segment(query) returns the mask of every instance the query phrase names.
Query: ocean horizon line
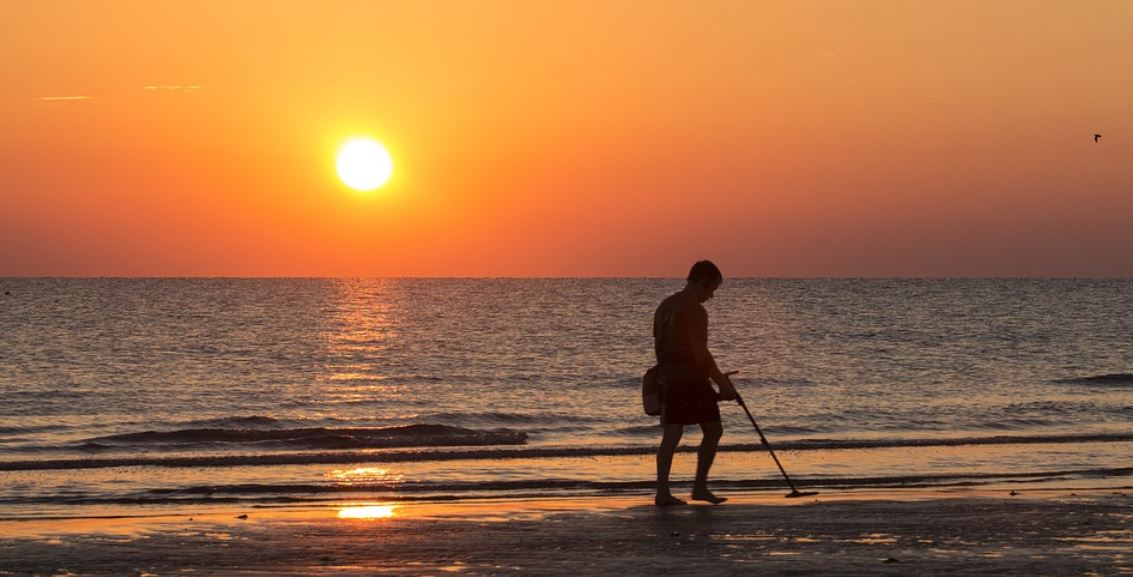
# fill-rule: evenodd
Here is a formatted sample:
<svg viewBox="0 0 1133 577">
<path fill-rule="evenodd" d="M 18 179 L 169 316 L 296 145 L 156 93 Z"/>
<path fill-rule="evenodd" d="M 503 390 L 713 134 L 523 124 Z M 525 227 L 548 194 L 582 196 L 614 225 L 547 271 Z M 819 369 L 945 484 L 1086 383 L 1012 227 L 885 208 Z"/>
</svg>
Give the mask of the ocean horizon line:
<svg viewBox="0 0 1133 577">
<path fill-rule="evenodd" d="M 565 276 L 561 275 L 378 275 L 371 276 L 359 275 L 131 275 L 0 275 L 0 280 L 380 280 L 666 280 L 681 281 L 686 280 L 681 276 L 628 275 L 622 276 L 590 275 Z M 1077 281 L 1133 280 L 1133 274 L 1108 276 L 1038 275 L 961 275 L 857 276 L 853 275 L 805 276 L 752 276 L 748 275 L 726 276 L 726 280 L 826 281 L 930 281 L 1010 280 Z"/>
</svg>

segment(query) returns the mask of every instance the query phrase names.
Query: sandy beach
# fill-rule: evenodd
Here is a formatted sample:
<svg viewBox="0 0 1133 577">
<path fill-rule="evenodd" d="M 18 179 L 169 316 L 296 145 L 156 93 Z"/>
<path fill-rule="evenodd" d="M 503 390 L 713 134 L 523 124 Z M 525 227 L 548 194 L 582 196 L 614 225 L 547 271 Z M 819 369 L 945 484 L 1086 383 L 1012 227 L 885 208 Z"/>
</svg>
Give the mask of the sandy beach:
<svg viewBox="0 0 1133 577">
<path fill-rule="evenodd" d="M 654 508 L 643 495 L 565 499 L 510 499 L 441 503 L 393 504 L 347 504 L 331 508 L 264 508 L 238 511 L 217 509 L 203 514 L 91 519 L 9 520 L 0 523 L 0 575 L 154 575 L 183 574 L 224 575 L 747 575 L 1133 575 L 1133 499 L 1124 488 L 1100 490 L 1030 490 L 1012 495 L 1006 491 L 944 493 L 930 490 L 822 494 L 802 501 L 767 493 L 734 495 L 727 505 Z"/>
</svg>

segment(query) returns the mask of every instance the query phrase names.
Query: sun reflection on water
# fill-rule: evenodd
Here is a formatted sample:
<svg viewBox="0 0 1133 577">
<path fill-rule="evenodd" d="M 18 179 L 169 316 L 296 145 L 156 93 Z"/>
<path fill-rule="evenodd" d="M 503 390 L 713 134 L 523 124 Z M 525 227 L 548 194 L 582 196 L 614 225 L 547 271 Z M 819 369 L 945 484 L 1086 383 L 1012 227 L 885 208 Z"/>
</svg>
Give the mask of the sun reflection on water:
<svg viewBox="0 0 1133 577">
<path fill-rule="evenodd" d="M 326 477 L 342 483 L 391 482 L 396 483 L 402 479 L 402 475 L 390 473 L 389 469 L 378 467 L 358 467 L 349 469 L 336 469 L 326 473 Z"/>
<path fill-rule="evenodd" d="M 370 505 L 366 506 L 354 506 L 341 508 L 338 513 L 337 517 L 343 519 L 356 519 L 373 520 L 390 518 L 394 516 L 396 507 L 391 505 Z"/>
<path fill-rule="evenodd" d="M 329 305 L 328 316 L 323 335 L 328 358 L 318 379 L 322 385 L 321 392 L 327 402 L 347 405 L 371 402 L 377 398 L 402 395 L 398 387 L 380 383 L 389 378 L 382 365 L 380 356 L 399 335 L 400 320 L 395 302 L 398 297 L 396 283 L 384 280 L 342 279 L 335 284 L 336 294 Z"/>
</svg>

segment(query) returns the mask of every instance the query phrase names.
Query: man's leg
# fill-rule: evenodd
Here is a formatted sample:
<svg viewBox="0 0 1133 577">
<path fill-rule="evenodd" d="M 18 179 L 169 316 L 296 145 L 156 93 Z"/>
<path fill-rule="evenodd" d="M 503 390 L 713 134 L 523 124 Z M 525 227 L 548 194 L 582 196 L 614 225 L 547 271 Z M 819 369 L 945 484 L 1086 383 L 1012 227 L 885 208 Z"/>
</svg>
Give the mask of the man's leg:
<svg viewBox="0 0 1133 577">
<path fill-rule="evenodd" d="M 666 424 L 663 429 L 663 437 L 657 453 L 657 493 L 655 499 L 655 505 L 680 505 L 685 503 L 671 495 L 669 479 L 672 462 L 675 451 L 683 435 L 683 425 L 677 424 Z"/>
<path fill-rule="evenodd" d="M 720 503 L 727 499 L 715 496 L 707 489 L 707 477 L 714 460 L 722 433 L 722 425 L 719 421 L 699 423 L 703 434 L 703 438 L 698 450 L 697 470 L 692 495 L 692 499 Z"/>
</svg>

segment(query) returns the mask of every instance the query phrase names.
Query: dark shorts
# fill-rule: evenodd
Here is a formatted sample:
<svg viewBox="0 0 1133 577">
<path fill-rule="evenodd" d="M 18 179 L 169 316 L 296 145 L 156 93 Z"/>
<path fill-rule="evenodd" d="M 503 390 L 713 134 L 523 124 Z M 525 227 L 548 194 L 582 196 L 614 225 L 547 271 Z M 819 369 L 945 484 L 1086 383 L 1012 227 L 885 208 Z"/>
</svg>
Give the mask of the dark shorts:
<svg viewBox="0 0 1133 577">
<path fill-rule="evenodd" d="M 721 418 L 717 400 L 717 394 L 707 378 L 702 380 L 678 381 L 665 384 L 662 403 L 661 425 L 676 424 L 688 425 L 711 422 L 719 422 Z"/>
</svg>

